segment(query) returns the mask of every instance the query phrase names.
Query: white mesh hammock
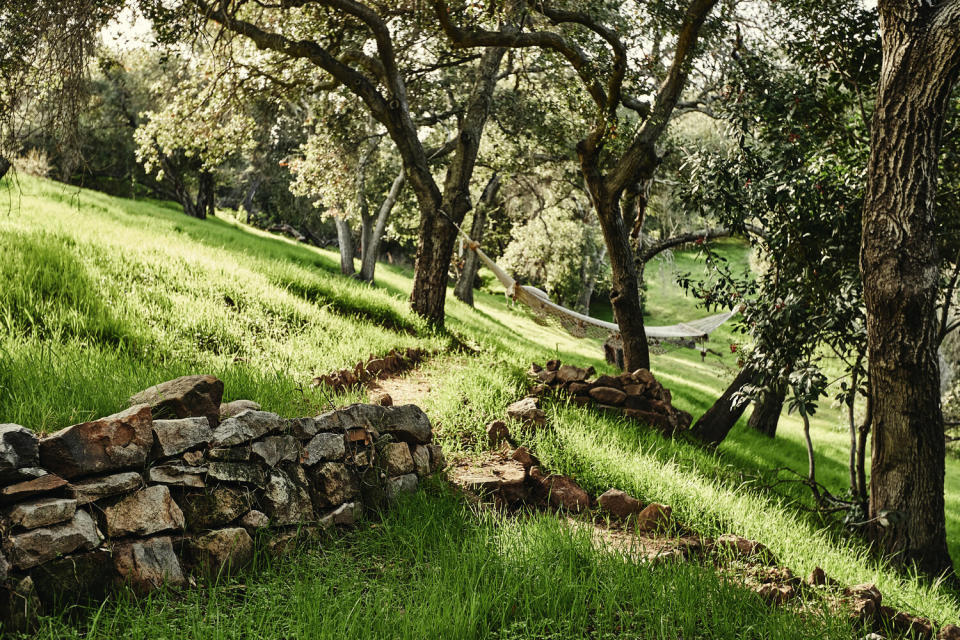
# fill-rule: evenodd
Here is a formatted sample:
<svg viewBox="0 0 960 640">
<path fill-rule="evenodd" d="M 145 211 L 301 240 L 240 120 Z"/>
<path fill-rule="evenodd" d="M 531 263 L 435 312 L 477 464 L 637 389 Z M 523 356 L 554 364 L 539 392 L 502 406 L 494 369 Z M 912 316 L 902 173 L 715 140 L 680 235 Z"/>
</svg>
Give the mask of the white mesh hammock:
<svg viewBox="0 0 960 640">
<path fill-rule="evenodd" d="M 619 336 L 619 328 L 617 324 L 597 319 L 566 308 L 551 301 L 545 292 L 534 287 L 519 284 L 480 249 L 479 245 L 458 227 L 459 232 L 465 237 L 468 248 L 473 250 L 484 265 L 492 271 L 505 288 L 508 297 L 529 307 L 540 317 L 554 321 L 575 337 L 592 337 L 603 339 L 612 335 Z M 645 332 L 648 339 L 654 341 L 664 340 L 671 341 L 693 340 L 702 341 L 707 339 L 709 335 L 737 312 L 730 311 L 690 321 L 667 326 L 645 326 Z"/>
</svg>

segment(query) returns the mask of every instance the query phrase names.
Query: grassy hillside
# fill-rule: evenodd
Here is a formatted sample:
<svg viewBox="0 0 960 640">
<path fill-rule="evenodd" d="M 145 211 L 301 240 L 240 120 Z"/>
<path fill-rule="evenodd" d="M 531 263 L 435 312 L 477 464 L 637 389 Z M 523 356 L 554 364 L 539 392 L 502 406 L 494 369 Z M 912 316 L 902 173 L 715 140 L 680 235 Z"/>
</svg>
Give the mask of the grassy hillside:
<svg viewBox="0 0 960 640">
<path fill-rule="evenodd" d="M 124 408 L 126 396 L 157 382 L 188 373 L 212 373 L 226 381 L 226 399 L 250 398 L 285 416 L 306 415 L 351 400 L 308 388 L 311 377 L 394 347 L 419 346 L 445 353 L 425 366 L 437 382 L 426 408 L 447 448 L 476 446 L 484 425 L 522 392 L 529 363 L 554 357 L 606 371 L 598 341 L 576 340 L 556 329 L 542 326 L 498 295 L 479 293 L 476 310 L 448 297 L 448 330 L 457 337 L 433 332 L 406 308 L 411 274 L 381 264 L 375 288 L 338 276 L 336 255 L 265 234 L 228 219 L 192 220 L 164 203 L 118 199 L 41 180 L 20 177 L 18 190 L 0 182 L 0 330 L 0 422 L 14 422 L 42 432 Z M 363 529 L 233 582 L 177 598 L 162 594 L 147 602 L 115 602 L 79 627 L 57 620 L 48 620 L 47 637 L 180 637 L 606 637 L 851 637 L 846 621 L 824 613 L 769 612 L 756 597 L 699 566 L 641 566 L 599 552 L 550 518 L 515 521 L 477 515 L 440 487 L 432 487 L 376 528 Z M 717 454 L 660 437 L 637 425 L 558 403 L 550 408 L 553 431 L 526 437 L 551 469 L 572 473 L 594 492 L 617 486 L 645 500 L 670 503 L 681 521 L 709 535 L 730 531 L 761 540 L 799 575 L 818 565 L 844 583 L 876 581 L 890 602 L 944 621 L 960 621 L 960 608 L 952 594 L 885 570 L 863 547 L 797 506 L 809 497 L 801 486 L 763 487 L 762 471 L 785 465 L 806 468 L 799 421 L 787 416 L 775 441 L 737 427 Z M 731 378 L 735 361 L 726 345 L 737 339 L 724 328 L 711 345 L 722 357 L 673 348 L 654 356 L 654 372 L 673 392 L 676 405 L 697 415 L 708 406 Z M 669 270 L 703 271 L 693 254 L 679 253 L 663 276 L 650 274 L 650 324 L 666 324 L 703 314 L 671 282 Z M 823 410 L 814 421 L 820 479 L 839 492 L 845 484 L 846 434 L 836 410 Z M 960 462 L 948 460 L 948 526 L 953 557 L 960 560 Z M 722 246 L 729 259 L 745 262 L 746 248 L 731 242 Z M 475 347 L 476 356 L 452 351 L 457 342 Z"/>
</svg>

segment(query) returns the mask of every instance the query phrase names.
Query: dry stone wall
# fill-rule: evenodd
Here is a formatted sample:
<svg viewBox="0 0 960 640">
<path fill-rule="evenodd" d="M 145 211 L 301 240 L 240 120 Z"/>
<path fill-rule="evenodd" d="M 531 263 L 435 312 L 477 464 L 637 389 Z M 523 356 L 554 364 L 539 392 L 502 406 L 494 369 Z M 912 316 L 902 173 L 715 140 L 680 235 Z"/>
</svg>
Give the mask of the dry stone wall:
<svg viewBox="0 0 960 640">
<path fill-rule="evenodd" d="M 252 559 L 257 530 L 269 529 L 274 549 L 301 533 L 353 523 L 365 510 L 382 508 L 396 492 L 416 490 L 419 480 L 445 466 L 442 450 L 433 443 L 430 419 L 415 405 L 392 407 L 358 404 L 312 417 L 285 419 L 248 400 L 221 404 L 224 383 L 210 376 L 189 376 L 155 386 L 131 397 L 131 408 L 116 414 L 76 425 L 42 438 L 21 425 L 0 424 L 0 621 L 5 629 L 28 627 L 36 613 L 76 602 L 102 600 L 113 587 L 127 585 L 141 595 L 165 584 L 182 588 L 196 583 L 196 577 L 238 569 Z"/>
</svg>

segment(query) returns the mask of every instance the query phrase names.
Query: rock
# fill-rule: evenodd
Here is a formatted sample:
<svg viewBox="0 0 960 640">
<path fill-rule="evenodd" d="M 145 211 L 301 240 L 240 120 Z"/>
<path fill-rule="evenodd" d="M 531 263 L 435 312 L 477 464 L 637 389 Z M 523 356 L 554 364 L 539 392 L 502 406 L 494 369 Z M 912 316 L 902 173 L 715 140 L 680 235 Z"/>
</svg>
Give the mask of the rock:
<svg viewBox="0 0 960 640">
<path fill-rule="evenodd" d="M 87 504 L 103 498 L 133 491 L 143 486 L 143 479 L 139 473 L 133 472 L 126 472 L 107 476 L 91 478 L 70 483 L 69 488 L 71 495 L 77 502 L 78 506 Z"/>
<path fill-rule="evenodd" d="M 205 445 L 211 440 L 213 433 L 209 425 L 208 419 L 204 417 L 193 417 L 173 420 L 154 420 L 153 425 L 153 431 L 159 444 L 163 456 L 174 456 L 189 450 Z"/>
<path fill-rule="evenodd" d="M 535 466 L 540 466 L 541 464 L 538 458 L 531 453 L 527 447 L 521 446 L 516 449 L 511 455 L 512 459 L 518 462 L 526 469 Z"/>
<path fill-rule="evenodd" d="M 546 414 L 539 407 L 539 398 L 527 397 L 513 403 L 507 407 L 506 413 L 509 418 L 531 426 L 541 426 L 545 424 L 546 420 Z"/>
<path fill-rule="evenodd" d="M 7 510 L 5 517 L 10 526 L 26 529 L 33 529 L 61 523 L 72 519 L 76 511 L 77 501 L 72 499 L 62 498 L 42 498 L 28 502 L 20 503 Z"/>
<path fill-rule="evenodd" d="M 873 602 L 879 607 L 882 602 L 882 595 L 874 583 L 865 583 L 851 586 L 844 589 L 844 595 L 848 597 L 865 599 Z"/>
<path fill-rule="evenodd" d="M 940 628 L 937 638 L 939 640 L 960 640 L 960 626 L 950 624 L 946 624 Z"/>
<path fill-rule="evenodd" d="M 151 427 L 152 421 L 149 405 L 141 404 L 122 412 L 93 421 L 67 427 L 41 440 L 39 444 L 39 454 L 41 465 L 56 474 L 68 479 L 84 475 L 144 466 L 153 440 Z"/>
<path fill-rule="evenodd" d="M 268 527 L 270 523 L 269 516 L 258 510 L 250 510 L 239 520 L 239 524 L 249 530 L 254 530 Z"/>
<path fill-rule="evenodd" d="M 210 425 L 215 427 L 219 422 L 220 405 L 223 393 L 223 382 L 213 376 L 205 375 L 195 375 L 182 377 L 156 385 L 136 394 L 130 398 L 131 405 L 147 404 L 151 406 L 154 418 L 164 418 L 208 417 Z"/>
<path fill-rule="evenodd" d="M 0 583 L 6 582 L 10 569 L 10 565 L 5 556 L 0 552 Z"/>
<path fill-rule="evenodd" d="M 39 459 L 38 438 L 36 434 L 20 425 L 12 424 L 0 424 L 0 483 L 4 484 L 24 479 L 19 469 L 39 466 Z"/>
<path fill-rule="evenodd" d="M 546 364 L 545 369 L 549 371 L 557 371 L 561 365 L 560 361 L 556 359 L 547 360 Z"/>
<path fill-rule="evenodd" d="M 430 472 L 435 473 L 443 470 L 446 466 L 446 460 L 441 446 L 436 444 L 429 444 L 426 445 L 430 452 Z"/>
<path fill-rule="evenodd" d="M 651 503 L 638 514 L 636 520 L 636 526 L 638 530 L 645 531 L 656 531 L 664 529 L 669 525 L 672 515 L 672 510 L 670 506 L 655 503 Z"/>
<path fill-rule="evenodd" d="M 358 426 L 363 426 L 354 416 L 347 412 L 343 411 L 333 410 L 320 415 L 316 416 L 314 425 L 317 432 L 326 431 L 343 431 L 350 428 Z M 377 420 L 383 409 L 373 408 L 377 411 Z M 363 405 L 350 405 L 362 407 Z"/>
<path fill-rule="evenodd" d="M 750 540 L 734 534 L 724 534 L 714 542 L 714 547 L 719 550 L 725 550 L 737 557 L 746 558 L 752 558 L 757 557 L 764 558 L 769 562 L 773 560 L 773 555 L 763 544 L 757 541 Z"/>
<path fill-rule="evenodd" d="M 597 501 L 600 507 L 614 516 L 623 519 L 636 515 L 641 511 L 642 505 L 639 501 L 623 491 L 613 488 L 611 488 L 598 497 Z"/>
<path fill-rule="evenodd" d="M 81 550 L 85 551 L 96 547 L 101 540 L 93 519 L 84 511 L 76 511 L 72 519 L 66 523 L 34 529 L 21 533 L 8 536 L 3 540 L 3 549 L 11 564 L 17 569 L 28 569 L 51 560 L 58 556 Z"/>
<path fill-rule="evenodd" d="M 344 526 L 352 526 L 362 515 L 362 506 L 357 501 L 344 504 L 320 518 L 319 525 L 325 529 L 335 525 Z"/>
<path fill-rule="evenodd" d="M 528 492 L 525 482 L 527 475 L 526 469 L 519 462 L 512 460 L 482 462 L 478 465 L 467 468 L 458 467 L 453 469 L 453 478 L 456 484 L 463 486 L 482 496 L 498 499 L 508 504 L 525 500 Z"/>
<path fill-rule="evenodd" d="M 574 396 L 582 396 L 588 394 L 591 387 L 589 384 L 580 382 L 571 382 L 567 387 L 568 393 Z"/>
<path fill-rule="evenodd" d="M 316 419 L 309 417 L 288 419 L 286 429 L 288 434 L 300 440 L 306 440 L 311 438 L 318 433 L 318 425 Z"/>
<path fill-rule="evenodd" d="M 152 486 L 120 499 L 117 503 L 103 508 L 103 515 L 108 537 L 115 538 L 127 535 L 146 536 L 165 531 L 183 529 L 185 524 L 183 512 L 171 497 L 169 489 L 165 486 Z"/>
<path fill-rule="evenodd" d="M 617 377 L 606 375 L 601 375 L 592 382 L 592 387 L 606 387 L 613 388 L 618 390 L 622 390 L 623 383 L 619 377 Z"/>
<path fill-rule="evenodd" d="M 133 541 L 114 543 L 113 548 L 114 565 L 121 581 L 127 583 L 138 594 L 145 594 L 165 584 L 174 587 L 186 587 L 187 582 L 176 554 L 170 537 L 163 536 Z"/>
<path fill-rule="evenodd" d="M 27 634 L 32 638 L 39 626 L 38 620 L 41 610 L 41 603 L 36 592 L 32 576 L 27 576 L 20 579 L 13 578 L 0 593 L 0 618 L 3 622 L 4 636 L 19 632 Z"/>
<path fill-rule="evenodd" d="M 556 474 L 552 474 L 545 476 L 540 472 L 539 467 L 531 467 L 529 475 L 535 486 L 538 499 L 542 502 L 551 506 L 573 512 L 579 512 L 590 507 L 590 496 L 573 479 L 567 476 Z"/>
<path fill-rule="evenodd" d="M 205 460 L 204 451 L 193 451 L 191 452 L 187 452 L 182 455 L 182 458 L 185 463 L 191 466 L 203 466 Z"/>
<path fill-rule="evenodd" d="M 290 465 L 288 469 L 278 468 L 271 470 L 269 478 L 265 488 L 263 505 L 266 512 L 274 523 L 278 525 L 290 525 L 314 520 L 314 514 L 306 476 L 301 465 Z"/>
<path fill-rule="evenodd" d="M 43 604 L 48 608 L 65 606 L 90 603 L 98 604 L 107 598 L 116 576 L 112 554 L 108 551 L 101 548 L 87 552 L 59 558 L 35 567 L 31 572 L 36 588 L 37 594 Z"/>
<path fill-rule="evenodd" d="M 557 381 L 557 375 L 558 375 L 556 371 L 542 370 L 537 375 L 537 379 L 541 381 L 544 384 L 538 386 L 547 386 L 555 384 Z"/>
<path fill-rule="evenodd" d="M 322 461 L 339 460 L 344 458 L 346 452 L 344 436 L 338 433 L 323 432 L 318 434 L 304 447 L 301 460 L 303 465 L 310 466 Z"/>
<path fill-rule="evenodd" d="M 232 447 L 214 448 L 207 450 L 207 456 L 209 460 L 221 462 L 244 462 L 249 461 L 252 453 L 251 445 L 247 444 Z"/>
<path fill-rule="evenodd" d="M 649 386 L 656 384 L 656 380 L 652 373 L 647 369 L 640 368 L 631 373 L 631 377 L 638 383 Z"/>
<path fill-rule="evenodd" d="M 402 493 L 415 493 L 418 485 L 418 479 L 415 473 L 408 474 L 389 478 L 387 486 L 387 495 L 394 497 Z"/>
<path fill-rule="evenodd" d="M 827 577 L 822 567 L 816 566 L 806 580 L 806 583 L 810 586 L 823 586 L 827 584 Z"/>
<path fill-rule="evenodd" d="M 192 466 L 174 463 L 151 467 L 148 476 L 150 482 L 178 486 L 198 488 L 204 488 L 206 485 L 202 476 L 208 472 L 208 467 L 198 466 Z"/>
<path fill-rule="evenodd" d="M 393 400 L 390 394 L 384 391 L 370 393 L 370 399 L 373 404 L 384 407 L 389 407 L 393 406 Z"/>
<path fill-rule="evenodd" d="M 486 424 L 486 430 L 488 445 L 492 448 L 496 448 L 503 442 L 508 442 L 510 439 L 510 433 L 506 423 L 500 420 L 496 420 Z"/>
<path fill-rule="evenodd" d="M 627 416 L 638 420 L 647 425 L 668 433 L 672 432 L 676 424 L 671 421 L 669 417 L 658 413 L 633 409 L 625 409 L 623 413 Z"/>
<path fill-rule="evenodd" d="M 200 531 L 224 527 L 250 510 L 253 503 L 253 497 L 251 493 L 238 487 L 228 486 L 217 486 L 200 493 L 193 492 L 185 493 L 178 497 L 177 501 L 183 513 L 186 529 L 190 531 Z"/>
<path fill-rule="evenodd" d="M 291 435 L 286 435 L 280 436 L 277 435 L 273 436 L 269 436 L 260 441 L 254 442 L 251 446 L 252 453 L 261 459 L 270 467 L 274 467 L 279 463 L 284 461 L 295 462 L 299 461 L 301 449 L 299 441 Z"/>
<path fill-rule="evenodd" d="M 263 468 L 256 464 L 251 462 L 210 462 L 208 466 L 208 477 L 225 482 L 229 482 L 254 485 L 263 489 L 267 480 L 266 473 Z"/>
<path fill-rule="evenodd" d="M 0 491 L 0 503 L 7 504 L 27 499 L 35 496 L 57 492 L 67 486 L 67 481 L 54 474 L 47 474 L 34 479 L 21 482 L 3 487 Z"/>
<path fill-rule="evenodd" d="M 379 453 L 379 462 L 386 472 L 388 476 L 394 476 L 412 473 L 415 469 L 414 463 L 408 444 L 401 442 L 393 442 L 385 444 Z"/>
<path fill-rule="evenodd" d="M 785 603 L 793 598 L 796 594 L 794 587 L 790 585 L 781 585 L 773 583 L 765 583 L 756 588 L 755 591 L 770 604 L 778 605 Z"/>
<path fill-rule="evenodd" d="M 543 370 L 543 367 L 537 363 L 532 361 L 530 369 L 528 373 L 534 375 L 538 373 Z"/>
<path fill-rule="evenodd" d="M 933 626 L 931 622 L 924 618 L 907 613 L 907 612 L 900 611 L 888 616 L 889 625 L 897 634 L 905 637 L 918 638 L 931 638 L 933 635 Z"/>
<path fill-rule="evenodd" d="M 250 400 L 241 399 L 225 403 L 221 403 L 219 409 L 219 415 L 221 420 L 235 416 L 244 411 L 249 410 L 259 411 L 262 408 L 260 404 Z"/>
<path fill-rule="evenodd" d="M 388 370 L 386 363 L 383 359 L 377 358 L 371 358 L 366 364 L 365 369 L 369 375 L 376 377 Z"/>
<path fill-rule="evenodd" d="M 426 445 L 417 445 L 413 450 L 412 457 L 416 473 L 421 478 L 430 475 L 431 471 L 430 466 L 430 452 Z"/>
<path fill-rule="evenodd" d="M 192 569 L 210 577 L 230 574 L 248 565 L 254 556 L 253 541 L 245 528 L 237 527 L 214 531 L 188 540 L 185 545 L 185 557 L 187 565 Z"/>
<path fill-rule="evenodd" d="M 243 444 L 262 437 L 272 431 L 282 429 L 286 423 L 276 414 L 262 411 L 246 410 L 235 416 L 225 420 L 214 430 L 211 442 L 212 448 L 228 447 Z"/>
<path fill-rule="evenodd" d="M 311 487 L 311 496 L 316 510 L 340 505 L 353 499 L 360 494 L 360 487 L 358 479 L 343 463 L 333 462 L 327 462 L 310 467 L 307 472 Z"/>
<path fill-rule="evenodd" d="M 603 386 L 590 388 L 589 396 L 595 400 L 604 404 L 613 405 L 622 405 L 626 398 L 626 394 L 622 391 L 613 387 Z"/>
<path fill-rule="evenodd" d="M 432 427 L 429 419 L 419 406 L 410 404 L 392 407 L 383 407 L 383 416 L 380 422 L 369 425 L 382 434 L 388 434 L 401 441 L 411 444 L 428 444 L 432 439 Z"/>
<path fill-rule="evenodd" d="M 575 382 L 582 382 L 586 380 L 588 375 L 587 370 L 570 365 L 563 365 L 557 370 L 557 381 L 566 383 Z"/>
</svg>

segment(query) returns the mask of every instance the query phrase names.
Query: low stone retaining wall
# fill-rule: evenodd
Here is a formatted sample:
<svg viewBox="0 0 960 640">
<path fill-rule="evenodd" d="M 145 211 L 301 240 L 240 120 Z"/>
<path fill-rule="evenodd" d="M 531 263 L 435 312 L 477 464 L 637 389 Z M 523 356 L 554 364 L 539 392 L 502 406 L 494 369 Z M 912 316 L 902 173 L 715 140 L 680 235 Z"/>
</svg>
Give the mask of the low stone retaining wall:
<svg viewBox="0 0 960 640">
<path fill-rule="evenodd" d="M 126 584 L 140 595 L 165 584 L 182 588 L 195 584 L 195 576 L 214 575 L 241 567 L 253 558 L 255 530 L 273 528 L 272 545 L 279 547 L 303 531 L 352 524 L 365 508 L 380 508 L 395 492 L 416 490 L 419 480 L 445 466 L 442 450 L 432 442 L 432 428 L 426 415 L 415 405 L 392 407 L 358 404 L 312 417 L 284 419 L 247 400 L 221 405 L 223 383 L 212 376 L 189 376 L 159 385 L 133 396 L 129 410 L 73 426 L 42 438 L 20 425 L 0 424 L 0 621 L 3 629 L 26 628 L 39 611 L 53 611 L 57 605 L 104 599 L 111 588 Z"/>
</svg>

